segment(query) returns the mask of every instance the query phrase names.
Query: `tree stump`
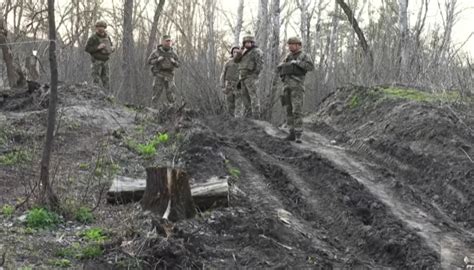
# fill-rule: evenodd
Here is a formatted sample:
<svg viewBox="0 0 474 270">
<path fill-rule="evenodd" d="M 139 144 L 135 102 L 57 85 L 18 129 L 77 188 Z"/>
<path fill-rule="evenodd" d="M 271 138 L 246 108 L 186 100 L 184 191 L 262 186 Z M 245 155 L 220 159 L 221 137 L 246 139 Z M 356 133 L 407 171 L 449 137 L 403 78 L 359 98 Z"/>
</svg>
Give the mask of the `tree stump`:
<svg viewBox="0 0 474 270">
<path fill-rule="evenodd" d="M 148 210 L 159 215 L 164 219 L 174 222 L 180 220 L 194 217 L 196 213 L 195 206 L 191 194 L 188 175 L 183 170 L 164 167 L 150 167 L 146 169 L 147 176 L 146 183 L 146 188 L 141 203 L 143 209 Z"/>
</svg>

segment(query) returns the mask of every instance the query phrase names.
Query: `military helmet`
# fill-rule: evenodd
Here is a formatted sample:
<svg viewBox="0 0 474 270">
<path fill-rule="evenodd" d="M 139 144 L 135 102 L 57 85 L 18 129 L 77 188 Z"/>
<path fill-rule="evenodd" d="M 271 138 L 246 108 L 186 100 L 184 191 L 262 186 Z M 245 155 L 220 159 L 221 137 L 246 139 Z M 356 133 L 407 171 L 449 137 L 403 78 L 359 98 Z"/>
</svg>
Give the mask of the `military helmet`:
<svg viewBox="0 0 474 270">
<path fill-rule="evenodd" d="M 97 21 L 95 25 L 95 27 L 100 27 L 107 28 L 107 23 L 105 21 L 99 20 L 101 21 Z"/>
<path fill-rule="evenodd" d="M 166 34 L 162 36 L 162 40 L 164 41 L 165 40 L 171 40 L 171 36 L 167 34 Z"/>
<path fill-rule="evenodd" d="M 300 38 L 298 37 L 290 37 L 287 42 L 287 44 L 297 44 L 301 45 L 302 43 Z"/>
<path fill-rule="evenodd" d="M 255 42 L 255 37 L 251 35 L 248 35 L 244 36 L 242 41 L 243 43 L 248 42 Z"/>
</svg>

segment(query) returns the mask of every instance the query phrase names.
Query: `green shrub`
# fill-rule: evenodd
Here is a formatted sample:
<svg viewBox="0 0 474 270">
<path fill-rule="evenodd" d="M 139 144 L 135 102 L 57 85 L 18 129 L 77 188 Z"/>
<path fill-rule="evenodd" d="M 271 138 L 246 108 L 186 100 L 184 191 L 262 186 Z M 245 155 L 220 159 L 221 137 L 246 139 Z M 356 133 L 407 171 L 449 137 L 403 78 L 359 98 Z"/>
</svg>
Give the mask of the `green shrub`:
<svg viewBox="0 0 474 270">
<path fill-rule="evenodd" d="M 58 224 L 60 220 L 57 214 L 53 212 L 51 212 L 43 208 L 35 208 L 28 211 L 26 219 L 27 225 L 28 227 L 33 228 L 45 228 L 52 227 Z"/>
<path fill-rule="evenodd" d="M 91 210 L 87 207 L 79 207 L 76 212 L 75 215 L 75 219 L 79 222 L 83 223 L 84 224 L 91 223 L 94 219 L 94 217 Z"/>
<path fill-rule="evenodd" d="M 15 210 L 15 207 L 8 204 L 4 204 L 6 205 L 3 205 L 2 210 L 2 214 L 6 217 L 11 217 L 13 214 Z"/>
</svg>

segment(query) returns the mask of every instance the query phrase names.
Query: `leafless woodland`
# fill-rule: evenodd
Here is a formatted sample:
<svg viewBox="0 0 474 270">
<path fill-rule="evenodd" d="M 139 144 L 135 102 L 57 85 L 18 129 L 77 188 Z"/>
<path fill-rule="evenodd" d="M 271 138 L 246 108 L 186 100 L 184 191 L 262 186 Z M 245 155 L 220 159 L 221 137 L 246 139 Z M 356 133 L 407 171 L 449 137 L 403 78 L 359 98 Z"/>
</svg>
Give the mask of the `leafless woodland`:
<svg viewBox="0 0 474 270">
<path fill-rule="evenodd" d="M 149 105 L 152 77 L 145 60 L 163 34 L 171 34 L 183 64 L 175 78 L 180 93 L 191 107 L 207 113 L 221 113 L 224 98 L 218 86 L 218 78 L 223 63 L 228 56 L 228 50 L 246 32 L 255 33 L 258 45 L 265 53 L 265 68 L 260 80 L 260 95 L 264 118 L 278 120 L 279 110 L 276 104 L 279 88 L 279 81 L 274 69 L 285 51 L 285 39 L 294 35 L 300 36 L 304 43 L 304 49 L 311 54 L 317 67 L 307 78 L 306 110 L 311 111 L 327 95 L 339 86 L 347 84 L 374 85 L 397 83 L 437 91 L 459 91 L 463 94 L 472 93 L 472 60 L 466 52 L 465 43 L 471 37 L 466 35 L 465 40 L 454 42 L 452 34 L 459 17 L 464 12 L 457 0 L 384 0 L 380 1 L 360 0 L 257 0 L 239 0 L 235 10 L 229 10 L 225 1 L 211 0 L 192 1 L 184 0 L 169 1 L 163 0 L 73 0 L 56 2 L 56 19 L 59 80 L 70 83 L 90 82 L 90 59 L 83 49 L 97 19 L 105 19 L 109 25 L 108 30 L 117 49 L 110 62 L 112 89 L 109 94 L 126 103 Z M 36 79 L 46 83 L 49 79 L 48 54 L 48 22 L 47 3 L 43 0 L 4 0 L 0 5 L 0 41 L 2 52 L 2 62 L 0 73 L 3 78 L 2 84 L 21 85 L 25 79 Z M 428 14 L 433 6 L 438 6 L 440 21 L 428 25 Z M 32 55 L 33 50 L 39 51 L 37 56 Z M 410 8 L 417 12 L 406 12 Z"/>
</svg>

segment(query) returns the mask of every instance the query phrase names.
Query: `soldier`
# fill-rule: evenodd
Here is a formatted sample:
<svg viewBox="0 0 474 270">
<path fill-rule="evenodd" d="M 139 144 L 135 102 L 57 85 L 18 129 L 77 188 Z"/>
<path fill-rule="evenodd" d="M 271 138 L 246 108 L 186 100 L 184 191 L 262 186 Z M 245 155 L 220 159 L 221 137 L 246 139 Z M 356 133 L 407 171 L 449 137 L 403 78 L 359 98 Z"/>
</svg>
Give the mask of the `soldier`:
<svg viewBox="0 0 474 270">
<path fill-rule="evenodd" d="M 96 29 L 96 33 L 94 34 L 88 39 L 85 50 L 87 52 L 91 55 L 92 63 L 91 67 L 92 69 L 92 75 L 94 84 L 99 85 L 102 81 L 102 85 L 105 89 L 109 89 L 109 69 L 108 62 L 110 54 L 114 52 L 114 48 L 110 37 L 105 30 L 107 26 L 106 22 L 102 21 L 98 21 L 95 25 Z"/>
<path fill-rule="evenodd" d="M 258 120 L 260 111 L 259 101 L 257 95 L 257 84 L 259 75 L 263 67 L 264 60 L 262 50 L 257 47 L 253 36 L 245 36 L 243 39 L 243 49 L 237 50 L 237 54 L 234 58 L 235 63 L 238 63 L 239 77 L 239 85 L 241 89 L 242 99 L 245 108 L 244 115 L 246 117 L 252 117 Z"/>
<path fill-rule="evenodd" d="M 300 39 L 296 37 L 288 38 L 288 46 L 289 52 L 282 62 L 278 66 L 278 71 L 283 82 L 282 106 L 286 106 L 287 114 L 287 123 L 290 129 L 290 133 L 284 140 L 295 141 L 300 144 L 303 130 L 302 111 L 305 87 L 304 86 L 305 76 L 307 72 L 314 69 L 314 65 L 310 56 L 301 50 L 302 48 L 302 44 Z"/>
<path fill-rule="evenodd" d="M 229 60 L 225 64 L 220 77 L 220 81 L 223 91 L 226 96 L 228 113 L 233 117 L 235 114 L 236 103 L 239 108 L 241 105 L 241 95 L 239 89 L 237 89 L 237 85 L 239 80 L 239 75 L 238 64 L 234 63 L 234 59 L 237 55 L 237 52 L 240 48 L 237 46 L 232 47 L 230 52 L 231 56 Z"/>
<path fill-rule="evenodd" d="M 159 100 L 160 96 L 164 90 L 167 98 L 167 99 L 170 104 L 174 104 L 175 98 L 176 86 L 174 80 L 174 70 L 180 66 L 179 60 L 177 55 L 174 51 L 172 45 L 172 38 L 168 35 L 163 35 L 161 44 L 151 53 L 148 59 L 148 64 L 152 66 L 151 70 L 154 76 L 153 89 L 155 94 L 151 100 Z"/>
</svg>

